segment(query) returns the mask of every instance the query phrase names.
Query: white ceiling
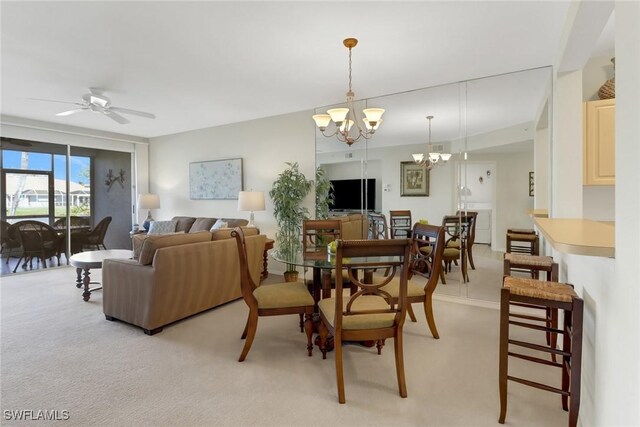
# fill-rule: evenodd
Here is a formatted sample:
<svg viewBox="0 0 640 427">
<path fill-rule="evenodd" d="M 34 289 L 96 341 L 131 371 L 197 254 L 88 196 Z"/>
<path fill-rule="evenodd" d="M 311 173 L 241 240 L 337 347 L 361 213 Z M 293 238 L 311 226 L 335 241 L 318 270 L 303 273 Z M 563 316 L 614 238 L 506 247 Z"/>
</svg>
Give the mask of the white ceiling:
<svg viewBox="0 0 640 427">
<path fill-rule="evenodd" d="M 342 38 L 353 36 L 361 41 L 353 52 L 353 83 L 357 98 L 366 98 L 552 64 L 558 53 L 559 42 L 569 3 L 565 1 L 379 2 L 1 2 L 2 67 L 2 114 L 145 137 L 151 137 L 297 111 L 342 102 L 347 86 L 347 51 L 342 45 Z M 77 102 L 88 87 L 103 88 L 116 106 L 152 112 L 158 117 L 154 120 L 130 116 L 131 124 L 120 125 L 103 116 L 86 112 L 66 117 L 55 117 L 66 105 L 28 100 L 35 97 Z M 389 110 L 386 124 L 393 118 Z"/>
</svg>

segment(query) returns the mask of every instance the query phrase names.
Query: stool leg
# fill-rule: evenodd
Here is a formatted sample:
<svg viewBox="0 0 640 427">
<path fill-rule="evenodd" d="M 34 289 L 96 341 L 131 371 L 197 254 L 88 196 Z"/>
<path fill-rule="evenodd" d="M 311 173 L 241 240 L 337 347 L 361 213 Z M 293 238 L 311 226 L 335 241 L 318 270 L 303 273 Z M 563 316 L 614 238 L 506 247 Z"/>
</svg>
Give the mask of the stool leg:
<svg viewBox="0 0 640 427">
<path fill-rule="evenodd" d="M 508 370 L 508 356 L 509 322 L 509 308 L 510 290 L 503 288 L 501 291 L 500 328 L 500 342 L 499 365 L 499 383 L 500 405 L 500 410 L 499 423 L 504 424 L 506 416 L 507 406 L 507 392 Z"/>
<path fill-rule="evenodd" d="M 577 424 L 580 402 L 581 363 L 582 349 L 583 306 L 583 300 L 579 298 L 574 298 L 573 303 L 572 318 L 572 336 L 571 343 L 572 347 L 571 368 L 570 390 L 569 425 L 571 427 L 575 427 Z"/>
<path fill-rule="evenodd" d="M 570 337 L 571 323 L 571 317 L 572 313 L 566 310 L 563 310 L 563 315 L 564 319 L 563 324 L 563 351 L 566 352 L 571 353 L 571 341 Z M 571 356 L 563 356 L 562 365 L 562 383 L 561 387 L 563 391 L 570 392 L 570 373 L 566 368 L 571 362 Z M 561 399 L 563 410 L 568 411 L 568 397 L 563 395 Z"/>
</svg>

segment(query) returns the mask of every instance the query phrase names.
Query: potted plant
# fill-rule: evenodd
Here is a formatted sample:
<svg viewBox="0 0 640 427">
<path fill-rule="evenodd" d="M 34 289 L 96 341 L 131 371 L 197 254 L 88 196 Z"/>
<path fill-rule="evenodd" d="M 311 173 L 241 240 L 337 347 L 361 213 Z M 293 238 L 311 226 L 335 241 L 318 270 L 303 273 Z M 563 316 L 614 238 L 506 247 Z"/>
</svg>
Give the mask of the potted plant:
<svg viewBox="0 0 640 427">
<path fill-rule="evenodd" d="M 326 172 L 320 165 L 316 170 L 315 190 L 316 204 L 316 219 L 325 219 L 329 217 L 330 204 L 334 201 L 334 196 L 332 191 L 333 185 L 327 177 Z"/>
<path fill-rule="evenodd" d="M 311 189 L 313 181 L 307 180 L 305 176 L 299 169 L 298 162 L 293 163 L 286 163 L 287 167 L 274 182 L 269 193 L 274 205 L 274 215 L 280 230 L 276 236 L 276 240 L 280 256 L 291 263 L 286 264 L 285 281 L 296 281 L 298 273 L 293 262 L 302 245 L 300 239 L 302 223 L 309 215 L 308 209 L 301 205 Z"/>
</svg>

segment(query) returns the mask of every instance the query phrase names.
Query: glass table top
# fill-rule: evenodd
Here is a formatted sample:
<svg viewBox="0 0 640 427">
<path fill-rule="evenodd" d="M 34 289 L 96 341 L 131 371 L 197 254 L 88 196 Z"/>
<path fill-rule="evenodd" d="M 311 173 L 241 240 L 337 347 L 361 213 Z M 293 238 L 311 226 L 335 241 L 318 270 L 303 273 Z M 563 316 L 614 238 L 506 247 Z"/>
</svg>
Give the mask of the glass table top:
<svg viewBox="0 0 640 427">
<path fill-rule="evenodd" d="M 298 266 L 311 268 L 336 269 L 336 258 L 335 254 L 329 254 L 325 251 L 304 255 L 302 251 L 298 251 L 293 259 L 284 258 L 277 250 L 273 250 L 269 253 L 273 259 L 279 262 Z M 343 258 L 343 264 L 352 263 L 356 263 L 360 265 L 365 264 L 372 268 L 390 263 L 401 263 L 401 256 L 370 257 Z"/>
</svg>

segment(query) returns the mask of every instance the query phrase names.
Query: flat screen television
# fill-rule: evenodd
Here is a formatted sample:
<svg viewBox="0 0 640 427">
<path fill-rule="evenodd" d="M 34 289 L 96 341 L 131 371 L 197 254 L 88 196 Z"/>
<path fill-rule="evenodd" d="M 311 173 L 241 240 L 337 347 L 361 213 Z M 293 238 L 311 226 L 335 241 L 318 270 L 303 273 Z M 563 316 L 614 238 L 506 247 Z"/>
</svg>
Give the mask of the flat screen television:
<svg viewBox="0 0 640 427">
<path fill-rule="evenodd" d="M 361 192 L 364 196 L 365 181 L 360 179 L 345 179 L 343 180 L 330 180 L 333 187 L 334 202 L 329 206 L 331 210 L 361 210 Z M 375 179 L 368 179 L 366 183 L 367 205 L 366 210 L 375 210 L 375 190 L 376 186 Z"/>
</svg>

